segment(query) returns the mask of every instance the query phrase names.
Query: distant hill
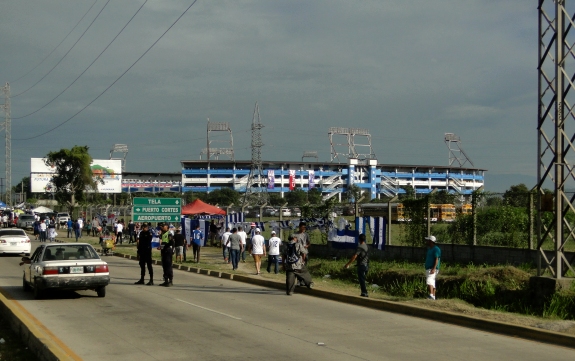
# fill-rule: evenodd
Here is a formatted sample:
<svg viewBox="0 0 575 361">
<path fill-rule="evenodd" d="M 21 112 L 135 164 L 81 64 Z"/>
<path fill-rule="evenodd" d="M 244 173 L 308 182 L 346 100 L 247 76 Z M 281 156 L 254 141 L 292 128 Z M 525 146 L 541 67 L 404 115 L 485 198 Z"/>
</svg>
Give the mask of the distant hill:
<svg viewBox="0 0 575 361">
<path fill-rule="evenodd" d="M 510 186 L 522 183 L 526 185 L 529 189 L 535 186 L 537 181 L 537 177 L 519 174 L 493 174 L 486 171 L 485 180 L 485 191 L 495 192 L 500 193 L 504 192 L 510 188 Z"/>
</svg>

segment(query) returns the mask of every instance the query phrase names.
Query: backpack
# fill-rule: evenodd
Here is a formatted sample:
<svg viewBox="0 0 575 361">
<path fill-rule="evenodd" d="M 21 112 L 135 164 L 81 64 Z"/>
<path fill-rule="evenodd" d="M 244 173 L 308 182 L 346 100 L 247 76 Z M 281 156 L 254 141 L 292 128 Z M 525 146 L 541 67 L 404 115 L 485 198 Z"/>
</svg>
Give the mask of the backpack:
<svg viewBox="0 0 575 361">
<path fill-rule="evenodd" d="M 300 258 L 300 256 L 297 251 L 296 247 L 297 243 L 288 243 L 287 247 L 286 258 L 286 263 L 289 264 L 294 264 L 298 262 Z"/>
</svg>

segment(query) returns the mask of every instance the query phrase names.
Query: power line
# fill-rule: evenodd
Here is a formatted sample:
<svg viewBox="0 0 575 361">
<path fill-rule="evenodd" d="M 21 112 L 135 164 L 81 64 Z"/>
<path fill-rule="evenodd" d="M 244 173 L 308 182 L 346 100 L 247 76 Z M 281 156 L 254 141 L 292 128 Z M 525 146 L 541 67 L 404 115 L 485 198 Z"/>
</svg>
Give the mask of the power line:
<svg viewBox="0 0 575 361">
<path fill-rule="evenodd" d="M 105 89 L 95 98 L 85 106 L 66 120 L 62 122 L 58 125 L 42 133 L 32 137 L 24 138 L 13 138 L 13 140 L 29 140 L 34 139 L 49 133 L 55 130 L 70 121 L 87 108 L 98 99 L 120 80 L 123 76 L 137 64 L 165 35 L 187 12 L 198 0 L 194 0 L 186 9 L 169 27 L 144 53 L 113 82 Z"/>
<path fill-rule="evenodd" d="M 9 83 L 14 83 L 26 76 L 33 71 L 39 66 L 46 60 L 50 57 L 53 52 L 61 45 L 76 28 L 88 13 L 94 6 L 97 2 L 99 0 L 95 0 L 89 8 L 80 19 L 76 24 L 70 31 L 50 53 L 41 61 L 35 66 L 23 75 L 12 81 Z"/>
<path fill-rule="evenodd" d="M 14 117 L 11 119 L 22 119 L 34 114 L 41 110 L 50 104 L 66 91 L 86 72 L 103 54 L 108 48 L 118 37 L 128 25 L 135 17 L 149 0 L 145 0 L 145 1 L 138 9 L 125 25 L 123 27 L 120 31 L 107 45 L 99 54 L 88 66 L 83 72 L 79 75 L 63 90 L 55 97 L 45 104 L 36 110 L 30 113 L 23 116 L 18 117 Z"/>
<path fill-rule="evenodd" d="M 30 87 L 25 90 L 24 91 L 12 96 L 12 98 L 18 97 L 19 96 L 27 92 L 33 88 L 38 84 L 52 72 L 63 60 L 71 51 L 75 46 L 82 38 L 85 34 L 88 31 L 99 16 L 106 7 L 110 1 L 111 0 L 107 0 L 107 1 L 100 11 L 85 30 L 72 46 L 56 64 L 41 78 L 34 84 Z"/>
</svg>

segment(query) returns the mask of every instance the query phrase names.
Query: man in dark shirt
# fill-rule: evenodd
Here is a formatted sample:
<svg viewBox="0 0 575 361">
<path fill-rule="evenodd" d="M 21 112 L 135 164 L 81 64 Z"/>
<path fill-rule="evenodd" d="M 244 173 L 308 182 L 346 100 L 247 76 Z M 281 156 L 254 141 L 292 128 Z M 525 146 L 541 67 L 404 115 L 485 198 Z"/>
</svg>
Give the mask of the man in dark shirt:
<svg viewBox="0 0 575 361">
<path fill-rule="evenodd" d="M 142 230 L 139 234 L 137 241 L 137 250 L 139 259 L 139 263 L 141 270 L 141 277 L 139 281 L 135 282 L 135 284 L 144 284 L 145 271 L 146 265 L 150 276 L 150 280 L 146 285 L 153 285 L 153 279 L 152 256 L 152 234 L 149 230 L 149 227 L 147 223 L 144 223 Z"/>
<path fill-rule="evenodd" d="M 136 242 L 135 225 L 135 223 L 131 220 L 128 225 L 129 240 L 129 244 Z"/>
<path fill-rule="evenodd" d="M 182 263 L 182 258 L 184 251 L 185 235 L 181 234 L 181 230 L 178 228 L 175 233 L 174 238 L 175 245 L 176 263 L 178 262 Z"/>
<path fill-rule="evenodd" d="M 219 233 L 219 227 L 216 225 L 215 220 L 212 219 L 209 227 L 210 237 L 210 243 L 212 247 L 218 246 L 217 245 L 217 240 Z"/>
<path fill-rule="evenodd" d="M 347 270 L 353 261 L 357 260 L 357 269 L 358 279 L 360 284 L 362 297 L 368 297 L 368 294 L 366 286 L 366 276 L 368 271 L 369 265 L 368 248 L 366 242 L 366 238 L 365 234 L 359 234 L 359 244 L 354 255 L 353 255 L 348 263 L 344 266 Z"/>
</svg>

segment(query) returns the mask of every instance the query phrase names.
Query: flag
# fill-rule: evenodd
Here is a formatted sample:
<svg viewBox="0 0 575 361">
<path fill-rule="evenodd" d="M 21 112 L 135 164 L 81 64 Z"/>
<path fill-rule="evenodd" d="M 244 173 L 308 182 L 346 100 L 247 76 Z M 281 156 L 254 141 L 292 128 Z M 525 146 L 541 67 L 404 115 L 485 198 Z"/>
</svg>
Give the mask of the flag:
<svg viewBox="0 0 575 361">
<path fill-rule="evenodd" d="M 328 241 L 332 242 L 332 247 L 342 249 L 351 248 L 355 248 L 358 243 L 358 234 L 357 230 L 352 230 L 346 229 L 342 230 L 332 229 L 328 234 Z"/>
<path fill-rule="evenodd" d="M 274 189 L 275 185 L 275 181 L 274 170 L 268 170 L 268 184 L 267 188 L 270 189 Z"/>
<path fill-rule="evenodd" d="M 373 243 L 374 248 L 381 250 L 385 250 L 386 236 L 386 219 L 383 217 L 374 217 L 374 228 L 372 233 Z"/>
<path fill-rule="evenodd" d="M 308 188 L 310 189 L 314 188 L 315 185 L 314 180 L 315 175 L 314 170 L 309 170 L 308 173 Z"/>
<path fill-rule="evenodd" d="M 295 170 L 289 170 L 289 189 L 290 191 L 295 189 Z"/>
</svg>

